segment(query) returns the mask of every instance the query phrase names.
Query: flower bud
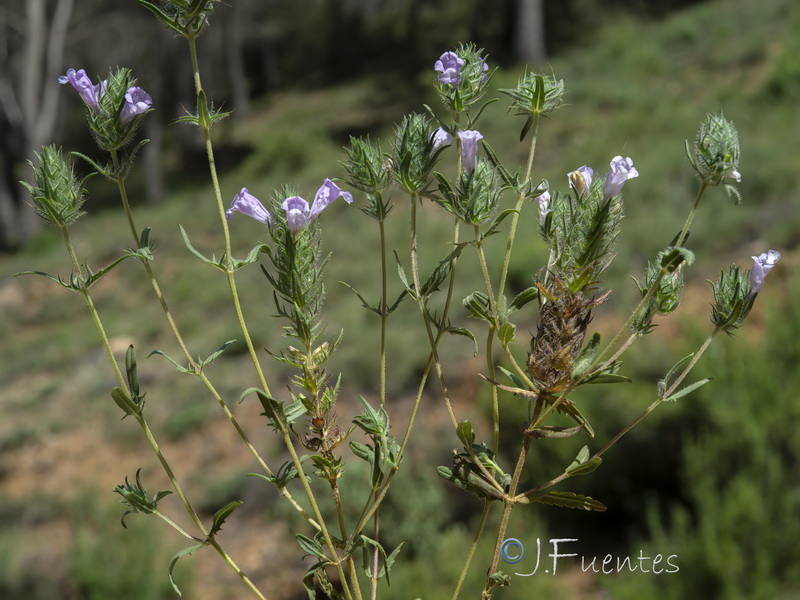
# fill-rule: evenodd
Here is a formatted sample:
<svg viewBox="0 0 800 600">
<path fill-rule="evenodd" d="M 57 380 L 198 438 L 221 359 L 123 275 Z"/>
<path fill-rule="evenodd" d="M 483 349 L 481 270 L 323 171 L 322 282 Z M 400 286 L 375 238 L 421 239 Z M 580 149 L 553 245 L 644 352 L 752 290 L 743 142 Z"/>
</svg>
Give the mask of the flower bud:
<svg viewBox="0 0 800 600">
<path fill-rule="evenodd" d="M 471 44 L 461 46 L 455 51 L 444 52 L 434 64 L 434 69 L 438 74 L 438 81 L 437 90 L 443 103 L 456 113 L 463 112 L 478 102 L 484 94 L 491 75 L 488 64 L 482 50 Z"/>
<path fill-rule="evenodd" d="M 481 133 L 475 130 L 458 131 L 458 136 L 461 141 L 461 148 L 462 168 L 467 172 L 471 172 L 474 170 L 477 156 L 478 142 L 484 137 Z"/>
<path fill-rule="evenodd" d="M 722 114 L 716 115 L 709 114 L 701 125 L 696 139 L 691 149 L 686 142 L 687 156 L 700 179 L 708 186 L 724 186 L 729 195 L 733 196 L 738 204 L 741 200 L 738 190 L 730 184 L 725 182 L 726 177 L 741 182 L 741 175 L 738 170 L 740 151 L 738 133 L 733 123 L 725 119 Z"/>
<path fill-rule="evenodd" d="M 548 209 L 551 197 L 549 190 L 545 190 L 545 192 L 535 198 L 538 205 L 539 215 L 541 220 L 544 220 L 546 216 L 552 209 Z"/>
<path fill-rule="evenodd" d="M 500 188 L 497 175 L 488 160 L 482 158 L 477 160 L 474 170 L 462 172 L 459 185 L 452 203 L 452 212 L 466 222 L 473 225 L 481 223 L 493 215 L 500 200 Z"/>
<path fill-rule="evenodd" d="M 567 174 L 568 176 L 569 186 L 574 189 L 579 197 L 584 197 L 588 195 L 590 190 L 593 176 L 593 169 L 584 165 L 576 170 Z"/>
<path fill-rule="evenodd" d="M 546 114 L 556 109 L 562 105 L 562 98 L 564 91 L 564 80 L 557 80 L 553 77 L 535 73 L 527 73 L 519 79 L 517 87 L 512 89 L 501 89 L 500 91 L 512 98 L 512 107 L 517 115 L 530 116 L 537 114 Z"/>
<path fill-rule="evenodd" d="M 84 185 L 86 178 L 79 180 L 75 176 L 72 165 L 64 157 L 61 149 L 51 145 L 42 148 L 42 152 L 36 154 L 38 167 L 29 162 L 33 170 L 34 185 L 22 182 L 29 191 L 37 214 L 49 224 L 61 227 L 69 225 L 85 214 L 80 209 L 86 199 L 84 195 Z"/>
</svg>

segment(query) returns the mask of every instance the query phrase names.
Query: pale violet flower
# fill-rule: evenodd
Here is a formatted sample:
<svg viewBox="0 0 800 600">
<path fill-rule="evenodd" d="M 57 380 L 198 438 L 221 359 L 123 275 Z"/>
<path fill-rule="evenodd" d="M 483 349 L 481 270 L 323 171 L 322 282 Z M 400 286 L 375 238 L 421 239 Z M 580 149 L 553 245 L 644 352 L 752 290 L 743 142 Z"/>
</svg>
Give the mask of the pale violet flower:
<svg viewBox="0 0 800 600">
<path fill-rule="evenodd" d="M 456 85 L 460 82 L 461 74 L 461 69 L 466 62 L 454 52 L 450 51 L 443 53 L 435 63 L 434 70 L 441 74 L 437 77 L 442 84 Z"/>
<path fill-rule="evenodd" d="M 483 135 L 476 130 L 458 131 L 458 136 L 461 141 L 461 149 L 462 167 L 468 172 L 472 172 L 475 167 L 477 156 L 478 141 L 483 139 Z"/>
<path fill-rule="evenodd" d="M 592 168 L 585 165 L 572 172 L 568 173 L 569 186 L 575 190 L 581 198 L 589 193 L 594 172 Z"/>
<path fill-rule="evenodd" d="M 99 111 L 99 98 L 105 90 L 105 81 L 99 84 L 93 84 L 84 69 L 76 70 L 71 68 L 67 70 L 66 75 L 58 76 L 58 84 L 65 84 L 70 83 L 78 92 L 85 103 L 96 115 Z"/>
<path fill-rule="evenodd" d="M 610 170 L 607 174 L 603 187 L 603 191 L 604 199 L 608 199 L 619 194 L 626 181 L 639 176 L 638 172 L 633 166 L 633 160 L 629 157 L 615 156 L 610 163 Z"/>
<path fill-rule="evenodd" d="M 749 299 L 759 292 L 763 285 L 766 277 L 781 258 L 781 254 L 778 251 L 770 250 L 757 256 L 753 256 L 754 264 L 750 274 L 750 288 L 748 294 Z"/>
<path fill-rule="evenodd" d="M 738 171 L 738 170 L 734 168 L 731 168 L 726 171 L 724 175 L 725 177 L 729 177 L 733 179 L 737 182 L 741 182 L 741 175 Z"/>
<path fill-rule="evenodd" d="M 549 205 L 551 196 L 548 189 L 545 192 L 535 198 L 538 205 L 539 214 L 541 219 L 544 220 L 547 214 L 553 210 L 549 209 Z"/>
<path fill-rule="evenodd" d="M 433 148 L 434 150 L 442 146 L 448 145 L 452 143 L 453 138 L 444 128 L 440 127 L 432 134 Z"/>
<path fill-rule="evenodd" d="M 251 195 L 246 188 L 242 188 L 240 192 L 234 198 L 230 208 L 225 213 L 228 219 L 232 219 L 234 212 L 239 212 L 265 224 L 272 225 L 272 220 L 271 216 L 258 199 Z"/>
<path fill-rule="evenodd" d="M 153 103 L 151 97 L 141 87 L 131 87 L 126 92 L 124 97 L 125 101 L 122 108 L 119 119 L 120 123 L 124 125 L 138 115 L 147 112 L 151 108 Z"/>
<path fill-rule="evenodd" d="M 295 233 L 305 226 L 314 221 L 319 215 L 332 201 L 341 196 L 349 204 L 353 202 L 352 193 L 343 191 L 327 177 L 316 194 L 313 204 L 309 206 L 308 202 L 299 196 L 286 198 L 280 207 L 286 212 L 287 224 L 289 230 Z"/>
</svg>

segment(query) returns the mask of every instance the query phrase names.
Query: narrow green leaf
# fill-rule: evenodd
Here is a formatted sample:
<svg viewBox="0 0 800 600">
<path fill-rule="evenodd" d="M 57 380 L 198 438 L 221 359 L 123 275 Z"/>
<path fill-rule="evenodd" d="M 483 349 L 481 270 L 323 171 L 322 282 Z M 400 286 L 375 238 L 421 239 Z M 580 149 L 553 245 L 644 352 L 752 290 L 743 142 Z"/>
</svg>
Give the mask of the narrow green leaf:
<svg viewBox="0 0 800 600">
<path fill-rule="evenodd" d="M 138 371 L 134 347 L 131 343 L 126 351 L 125 362 L 126 371 L 129 389 L 134 396 L 138 397 L 140 392 L 138 377 Z"/>
<path fill-rule="evenodd" d="M 209 536 L 213 536 L 220 531 L 225 521 L 229 515 L 240 506 L 244 502 L 236 500 L 230 502 L 216 512 L 213 518 L 213 525 L 209 533 Z"/>
<path fill-rule="evenodd" d="M 519 293 L 512 301 L 509 309 L 518 310 L 525 306 L 525 305 L 538 297 L 539 291 L 537 287 L 532 286 Z"/>
<path fill-rule="evenodd" d="M 546 438 L 551 439 L 572 437 L 584 429 L 583 425 L 580 425 L 571 427 L 553 426 L 546 426 L 530 431 L 531 435 L 535 438 Z"/>
<path fill-rule="evenodd" d="M 218 263 L 209 259 L 198 251 L 194 247 L 189 240 L 187 233 L 180 224 L 179 227 L 184 243 L 191 253 L 200 259 L 205 263 L 216 267 L 222 270 L 224 270 L 222 266 Z"/>
<path fill-rule="evenodd" d="M 601 338 L 599 333 L 595 332 L 590 340 L 581 350 L 575 360 L 573 365 L 572 376 L 573 381 L 579 378 L 591 365 L 594 361 L 598 353 Z"/>
<path fill-rule="evenodd" d="M 323 561 L 328 561 L 328 559 L 325 555 L 320 544 L 314 540 L 302 534 L 294 534 L 299 544 L 306 554 L 314 556 Z"/>
<path fill-rule="evenodd" d="M 201 369 L 206 366 L 212 362 L 226 350 L 230 345 L 236 341 L 235 339 L 231 340 L 228 340 L 204 360 L 198 362 Z"/>
<path fill-rule="evenodd" d="M 555 506 L 591 511 L 604 512 L 607 508 L 604 504 L 590 497 L 570 492 L 564 492 L 552 491 L 536 497 L 532 498 L 532 501 Z"/>
<path fill-rule="evenodd" d="M 498 369 L 507 377 L 512 380 L 517 388 L 525 388 L 525 383 L 521 380 L 517 374 L 510 371 L 501 366 L 498 366 Z"/>
<path fill-rule="evenodd" d="M 714 378 L 705 378 L 687 386 L 678 391 L 666 398 L 664 398 L 664 401 L 674 401 L 687 395 L 695 390 L 711 381 Z"/>
<path fill-rule="evenodd" d="M 513 214 L 519 214 L 515 209 L 506 209 L 497 215 L 493 221 L 491 225 L 486 231 L 481 234 L 481 239 L 485 239 L 497 233 L 497 230 L 500 224 L 509 216 Z"/>
<path fill-rule="evenodd" d="M 466 448 L 470 448 L 474 442 L 475 438 L 472 425 L 470 420 L 463 420 L 458 425 L 456 431 L 458 438 Z"/>
<path fill-rule="evenodd" d="M 24 271 L 15 273 L 14 274 L 15 277 L 22 275 L 33 274 L 39 275 L 47 278 L 64 287 L 73 291 L 79 291 L 60 277 L 56 277 L 44 272 L 38 271 Z"/>
<path fill-rule="evenodd" d="M 359 299 L 363 307 L 371 311 L 380 316 L 380 312 L 379 308 L 371 306 L 359 292 L 353 287 L 349 284 L 340 280 L 338 283 L 344 286 L 356 295 Z"/>
<path fill-rule="evenodd" d="M 571 467 L 566 471 L 572 476 L 583 475 L 593 472 L 602 464 L 603 460 L 601 457 L 594 457 L 579 466 Z"/>
<path fill-rule="evenodd" d="M 191 370 L 181 365 L 164 352 L 160 350 L 154 350 L 149 354 L 147 358 L 153 355 L 159 355 L 165 358 L 174 365 L 177 371 L 184 373 L 192 373 Z"/>
<path fill-rule="evenodd" d="M 498 331 L 498 337 L 500 341 L 504 346 L 512 342 L 515 338 L 515 331 L 516 327 L 512 322 L 507 322 L 502 324 Z"/>
<path fill-rule="evenodd" d="M 181 557 L 192 554 L 205 546 L 205 543 L 201 543 L 184 549 L 175 554 L 170 560 L 168 570 L 169 580 L 173 588 L 178 595 L 183 596 L 173 578 L 173 570 L 177 562 Z"/>
<path fill-rule="evenodd" d="M 445 331 L 450 334 L 463 336 L 471 339 L 474 345 L 474 349 L 473 356 L 478 356 L 479 348 L 477 340 L 475 336 L 469 329 L 463 328 L 448 327 Z"/>
</svg>

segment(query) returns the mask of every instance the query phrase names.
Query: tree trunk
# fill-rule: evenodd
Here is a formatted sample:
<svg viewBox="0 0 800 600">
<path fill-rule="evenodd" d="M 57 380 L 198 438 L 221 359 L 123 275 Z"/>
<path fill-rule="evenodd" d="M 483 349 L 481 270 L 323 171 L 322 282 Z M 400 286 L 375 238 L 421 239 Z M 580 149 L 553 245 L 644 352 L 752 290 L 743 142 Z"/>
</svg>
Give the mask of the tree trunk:
<svg viewBox="0 0 800 600">
<path fill-rule="evenodd" d="M 544 9 L 543 0 L 518 0 L 518 12 L 516 38 L 516 48 L 519 59 L 526 63 L 543 64 L 547 57 L 545 48 L 544 23 Z"/>
<path fill-rule="evenodd" d="M 5 60 L 6 67 L 0 74 L 0 107 L 5 121 L 0 128 L 7 131 L 0 146 L 7 159 L 0 166 L 0 248 L 18 247 L 42 226 L 26 199 L 27 192 L 16 182 L 25 160 L 33 158 L 33 153 L 51 140 L 56 124 L 59 86 L 52 85 L 61 66 L 69 21 L 73 10 L 74 0 L 58 0 L 52 13 L 52 22 L 48 25 L 48 0 L 28 0 L 25 5 L 24 45 L 21 64 L 16 71 L 11 60 Z M 5 59 L 11 59 L 3 27 L 0 51 Z"/>
</svg>

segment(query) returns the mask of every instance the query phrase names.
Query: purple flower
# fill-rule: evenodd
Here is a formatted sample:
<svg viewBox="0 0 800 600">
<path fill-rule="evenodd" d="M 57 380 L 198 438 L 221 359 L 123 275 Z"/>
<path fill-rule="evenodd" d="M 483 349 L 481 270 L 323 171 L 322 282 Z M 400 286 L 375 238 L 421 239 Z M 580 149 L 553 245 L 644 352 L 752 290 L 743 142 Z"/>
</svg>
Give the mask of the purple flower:
<svg viewBox="0 0 800 600">
<path fill-rule="evenodd" d="M 580 197 L 587 195 L 589 192 L 593 176 L 593 169 L 584 165 L 576 170 L 567 174 L 570 187 L 574 189 Z"/>
<path fill-rule="evenodd" d="M 442 84 L 455 85 L 459 83 L 461 76 L 460 72 L 465 63 L 463 59 L 458 56 L 455 52 L 449 51 L 441 55 L 439 59 L 435 63 L 434 70 L 440 73 L 438 79 Z"/>
<path fill-rule="evenodd" d="M 778 251 L 770 250 L 757 256 L 753 256 L 754 264 L 750 274 L 750 287 L 747 298 L 751 298 L 760 291 L 763 285 L 766 277 L 777 263 L 781 256 Z"/>
<path fill-rule="evenodd" d="M 58 76 L 58 83 L 63 84 L 70 83 L 76 89 L 87 106 L 97 115 L 99 111 L 99 97 L 105 92 L 106 82 L 104 81 L 99 84 L 93 84 L 83 68 L 77 71 L 69 68 L 64 76 Z"/>
<path fill-rule="evenodd" d="M 610 162 L 611 170 L 607 173 L 603 188 L 604 199 L 608 199 L 619 194 L 626 181 L 639 176 L 638 171 L 634 168 L 632 159 L 628 157 L 616 156 Z"/>
<path fill-rule="evenodd" d="M 232 219 L 234 212 L 240 212 L 256 220 L 268 225 L 272 225 L 272 219 L 270 215 L 258 199 L 251 195 L 246 188 L 242 188 L 240 192 L 234 198 L 230 208 L 225 212 L 228 219 Z"/>
<path fill-rule="evenodd" d="M 121 111 L 119 119 L 120 123 L 124 125 L 138 115 L 145 113 L 151 108 L 153 103 L 151 98 L 141 87 L 131 87 L 126 92 L 124 97 L 125 101 Z"/>
<path fill-rule="evenodd" d="M 535 198 L 538 205 L 539 213 L 541 219 L 544 220 L 547 214 L 553 210 L 548 208 L 551 196 L 548 189 L 545 192 Z"/>
<path fill-rule="evenodd" d="M 485 82 L 488 80 L 488 73 L 489 67 L 487 62 L 483 59 L 481 59 L 483 74 L 482 81 Z"/>
<path fill-rule="evenodd" d="M 295 233 L 308 224 L 314 221 L 319 215 L 332 201 L 341 196 L 349 204 L 353 202 L 352 193 L 343 191 L 327 177 L 316 194 L 313 204 L 309 207 L 309 203 L 299 196 L 288 197 L 280 207 L 286 212 L 287 224 L 289 230 Z"/>
<path fill-rule="evenodd" d="M 482 134 L 475 130 L 458 131 L 458 136 L 461 141 L 461 149 L 462 167 L 468 172 L 472 172 L 475 168 L 477 153 L 478 141 L 484 138 Z"/>
<path fill-rule="evenodd" d="M 440 127 L 432 134 L 433 148 L 434 150 L 442 146 L 448 145 L 452 143 L 453 138 L 446 130 Z"/>
</svg>

